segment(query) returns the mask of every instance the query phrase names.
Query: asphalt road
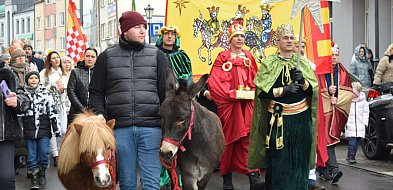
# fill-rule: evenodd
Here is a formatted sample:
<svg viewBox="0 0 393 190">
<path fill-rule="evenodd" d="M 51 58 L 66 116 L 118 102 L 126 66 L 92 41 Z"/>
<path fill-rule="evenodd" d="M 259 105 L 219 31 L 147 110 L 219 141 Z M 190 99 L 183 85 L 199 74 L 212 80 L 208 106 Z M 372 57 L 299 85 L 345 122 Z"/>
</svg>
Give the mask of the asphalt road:
<svg viewBox="0 0 393 190">
<path fill-rule="evenodd" d="M 346 145 L 339 145 L 336 149 L 337 158 L 344 175 L 337 184 L 331 184 L 330 181 L 325 181 L 318 179 L 318 183 L 323 185 L 330 190 L 388 190 L 393 189 L 393 153 L 386 160 L 380 161 L 372 161 L 365 158 L 360 148 L 358 153 L 357 160 L 358 163 L 353 165 L 346 164 L 345 158 L 346 154 Z M 52 165 L 47 172 L 47 190 L 64 190 L 57 177 L 56 169 Z M 235 189 L 240 190 L 249 189 L 249 182 L 247 176 L 238 174 L 235 173 L 233 178 Z M 219 173 L 214 173 L 206 189 L 211 190 L 217 190 L 222 189 L 222 179 Z M 26 172 L 24 168 L 21 168 L 21 174 L 17 178 L 17 190 L 24 190 L 28 189 L 30 182 L 26 177 Z"/>
</svg>

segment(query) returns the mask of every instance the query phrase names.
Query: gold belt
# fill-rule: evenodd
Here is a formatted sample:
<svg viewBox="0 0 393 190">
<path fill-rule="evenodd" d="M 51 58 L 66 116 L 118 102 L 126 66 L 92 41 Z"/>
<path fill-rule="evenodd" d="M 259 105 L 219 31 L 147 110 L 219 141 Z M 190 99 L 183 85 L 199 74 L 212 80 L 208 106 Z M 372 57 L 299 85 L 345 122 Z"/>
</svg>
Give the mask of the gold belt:
<svg viewBox="0 0 393 190">
<path fill-rule="evenodd" d="M 271 100 L 268 106 L 268 110 L 270 113 L 274 113 L 274 107 L 276 104 L 280 104 L 281 105 L 283 109 L 282 110 L 282 115 L 294 115 L 302 112 L 308 109 L 309 107 L 307 103 L 306 99 L 304 99 L 299 102 L 290 104 L 288 104 L 277 102 L 273 100 Z"/>
<path fill-rule="evenodd" d="M 296 103 L 288 104 L 277 102 L 273 100 L 271 100 L 268 106 L 268 111 L 273 114 L 272 115 L 269 124 L 270 122 L 270 128 L 269 133 L 266 137 L 266 141 L 265 142 L 266 148 L 270 148 L 269 145 L 270 140 L 273 126 L 276 121 L 277 121 L 276 142 L 276 149 L 278 150 L 283 148 L 284 147 L 283 138 L 284 128 L 283 123 L 283 119 L 282 115 L 294 115 L 302 112 L 308 109 L 308 105 L 305 98 L 301 101 Z M 279 130 L 281 130 L 281 134 L 279 134 Z"/>
</svg>

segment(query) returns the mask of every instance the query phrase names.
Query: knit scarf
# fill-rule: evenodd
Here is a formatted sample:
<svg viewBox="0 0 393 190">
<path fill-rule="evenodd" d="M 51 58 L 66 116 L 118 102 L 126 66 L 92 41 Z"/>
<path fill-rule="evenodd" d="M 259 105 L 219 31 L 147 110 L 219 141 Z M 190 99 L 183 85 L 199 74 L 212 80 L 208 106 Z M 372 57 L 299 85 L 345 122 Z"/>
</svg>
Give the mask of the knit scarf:
<svg viewBox="0 0 393 190">
<path fill-rule="evenodd" d="M 38 84 L 36 87 L 32 87 L 28 85 L 25 86 L 26 91 L 28 91 L 30 93 L 34 93 L 39 86 Z"/>
<path fill-rule="evenodd" d="M 25 77 L 27 73 L 28 71 L 29 73 L 29 65 L 26 63 L 13 63 L 11 64 L 10 65 L 11 69 L 15 72 L 17 73 L 19 80 L 21 85 L 24 86 L 25 82 Z"/>
</svg>

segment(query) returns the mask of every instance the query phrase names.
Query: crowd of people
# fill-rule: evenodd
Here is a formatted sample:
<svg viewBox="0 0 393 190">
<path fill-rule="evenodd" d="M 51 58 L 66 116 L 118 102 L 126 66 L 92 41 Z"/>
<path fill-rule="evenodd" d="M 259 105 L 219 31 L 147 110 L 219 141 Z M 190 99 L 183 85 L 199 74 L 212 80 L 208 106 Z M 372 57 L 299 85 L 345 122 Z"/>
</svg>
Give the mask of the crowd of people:
<svg viewBox="0 0 393 190">
<path fill-rule="evenodd" d="M 304 56 L 305 40 L 299 45 L 291 25 L 285 24 L 279 26 L 275 34 L 278 51 L 264 59 L 258 67 L 253 55 L 243 48 L 246 36 L 242 22 L 234 21 L 229 28 L 229 49 L 219 53 L 212 66 L 207 86 L 196 96 L 199 102 L 217 114 L 222 124 L 225 137 L 225 149 L 218 167 L 223 180 L 223 190 L 233 190 L 232 172 L 248 175 L 251 189 L 326 189 L 316 183 L 316 170 L 320 178 L 336 183 L 343 175 L 337 164 L 335 147 L 340 141 L 340 136 L 343 129 L 349 141 L 347 159 L 348 163 L 356 164 L 355 158 L 360 139 L 364 138 L 369 112 L 368 105 L 361 87 L 376 87 L 393 81 L 393 44 L 389 45 L 378 65 L 374 62 L 372 51 L 363 44 L 356 47 L 348 72 L 339 59 L 339 48 L 337 43 L 332 43 L 332 72 L 323 74 L 314 74 L 315 65 Z M 100 53 L 92 47 L 85 49 L 83 60 L 76 63 L 67 56 L 61 57 L 57 51 L 51 51 L 46 55 L 45 60 L 35 57 L 32 45 L 23 44 L 0 56 L 0 81 L 4 80 L 11 92 L 1 92 L 0 155 L 0 189 L 15 190 L 15 177 L 20 166 L 14 167 L 15 148 L 25 148 L 27 176 L 31 181 L 31 189 L 43 188 L 46 184 L 45 171 L 49 166 L 51 156 L 55 167 L 62 138 L 75 115 L 88 108 L 108 119 L 116 119 L 114 133 L 116 140 L 117 172 L 120 189 L 137 189 L 137 174 L 139 169 L 143 189 L 170 188 L 170 173 L 160 164 L 159 151 L 162 135 L 160 124 L 159 107 L 165 98 L 166 72 L 173 72 L 177 80 L 182 79 L 187 80 L 189 85 L 193 83 L 191 60 L 180 46 L 180 29 L 172 24 L 161 28 L 156 46 L 145 43 L 147 21 L 138 12 L 126 11 L 119 18 L 121 32 L 119 42 Z M 352 83 L 350 75 L 356 76 L 360 82 Z"/>
<path fill-rule="evenodd" d="M 0 66 L 1 80 L 5 82 L 11 91 L 11 95 L 7 98 L 3 91 L 6 88 L 2 88 L 1 99 L 1 112 L 2 118 L 1 123 L 3 134 L 0 139 L 1 153 L 2 159 L 13 161 L 13 163 L 4 162 L 4 171 L 0 172 L 0 189 L 15 189 L 15 175 L 19 175 L 19 168 L 25 164 L 27 171 L 26 175 L 31 181 L 30 189 L 37 189 L 46 187 L 46 179 L 45 172 L 50 164 L 50 154 L 54 160 L 52 161 L 55 168 L 57 164 L 58 151 L 61 146 L 62 136 L 66 133 L 68 124 L 67 118 L 72 119 L 74 115 L 80 112 L 87 107 L 88 91 L 88 85 L 98 52 L 93 48 L 86 49 L 84 53 L 84 61 L 79 62 L 75 69 L 74 61 L 67 56 L 61 57 L 59 53 L 55 51 L 50 51 L 44 60 L 33 56 L 33 46 L 17 42 L 18 46 L 13 47 L 12 52 L 1 55 L 1 62 Z M 80 67 L 88 69 L 89 77 L 80 74 Z"/>
</svg>

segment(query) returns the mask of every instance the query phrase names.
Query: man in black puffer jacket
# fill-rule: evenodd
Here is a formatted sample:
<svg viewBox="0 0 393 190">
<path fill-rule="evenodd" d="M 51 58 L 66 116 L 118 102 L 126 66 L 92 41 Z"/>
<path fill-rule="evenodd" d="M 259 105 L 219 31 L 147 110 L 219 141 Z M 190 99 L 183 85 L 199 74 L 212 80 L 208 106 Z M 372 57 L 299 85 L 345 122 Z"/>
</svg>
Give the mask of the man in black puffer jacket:
<svg viewBox="0 0 393 190">
<path fill-rule="evenodd" d="M 93 73 L 93 69 L 97 58 L 97 49 L 90 47 L 84 51 L 84 60 L 77 63 L 77 65 L 71 72 L 67 87 L 67 94 L 71 104 L 70 112 L 68 118 L 68 123 L 71 123 L 75 115 L 76 114 L 80 113 L 83 109 L 87 108 L 88 100 L 89 97 L 88 88 Z"/>
<path fill-rule="evenodd" d="M 5 98 L 2 90 L 0 90 L 0 166 L 1 170 L 0 175 L 0 189 L 5 190 L 15 190 L 15 185 L 14 160 L 15 148 L 14 141 L 22 139 L 22 129 L 18 121 L 17 114 L 21 113 L 27 110 L 29 106 L 29 102 L 28 98 L 24 93 L 23 88 L 19 86 L 15 79 L 16 77 L 11 70 L 5 67 L 5 64 L 2 60 L 0 63 L 0 81 L 4 80 L 11 91 L 11 98 Z"/>
<path fill-rule="evenodd" d="M 118 178 L 120 182 L 120 189 L 137 189 L 137 163 L 139 163 L 142 179 L 143 189 L 159 190 L 160 187 L 159 182 L 161 169 L 161 165 L 159 157 L 159 149 L 162 136 L 160 125 L 159 107 L 165 98 L 166 71 L 172 71 L 169 67 L 169 62 L 165 54 L 156 47 L 145 43 L 146 29 L 146 21 L 143 16 L 136 12 L 127 11 L 123 13 L 119 20 L 122 33 L 118 44 L 108 48 L 98 56 L 91 82 L 89 88 L 89 107 L 98 113 L 104 115 L 106 119 L 116 119 L 116 124 L 114 130 L 116 141 L 116 150 Z"/>
</svg>

